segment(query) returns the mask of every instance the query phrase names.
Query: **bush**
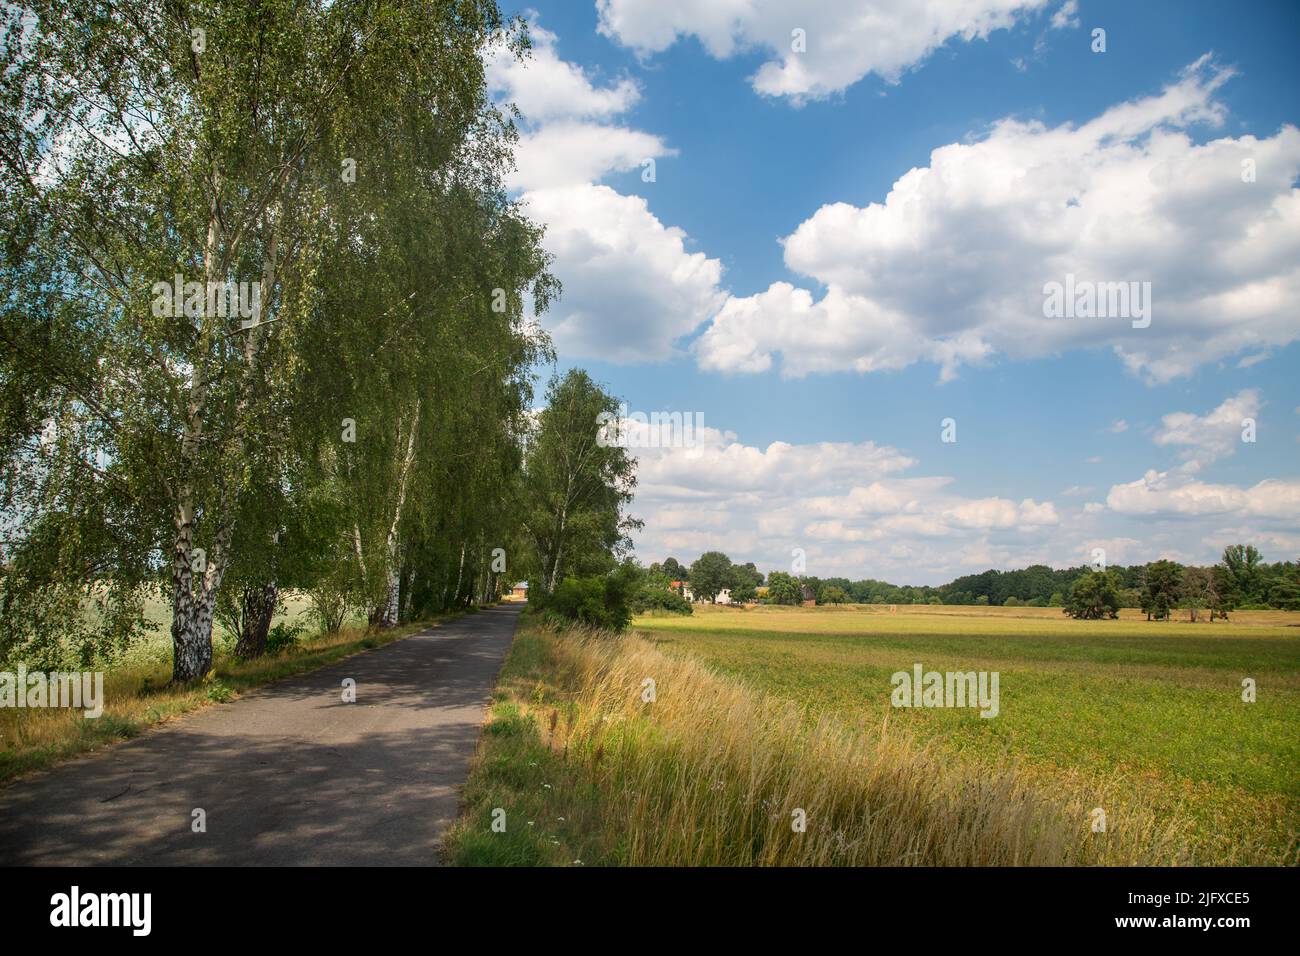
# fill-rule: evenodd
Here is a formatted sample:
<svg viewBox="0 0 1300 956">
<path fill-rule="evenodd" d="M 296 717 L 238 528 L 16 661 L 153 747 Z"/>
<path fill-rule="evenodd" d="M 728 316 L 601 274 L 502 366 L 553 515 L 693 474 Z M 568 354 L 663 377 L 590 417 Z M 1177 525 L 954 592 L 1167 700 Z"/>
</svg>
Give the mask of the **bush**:
<svg viewBox="0 0 1300 956">
<path fill-rule="evenodd" d="M 310 591 L 311 613 L 322 634 L 333 634 L 340 631 L 350 609 L 350 595 L 348 585 L 341 575 L 337 574 L 320 579 Z"/>
<path fill-rule="evenodd" d="M 535 599 L 538 610 L 547 624 L 558 627 L 573 623 L 609 630 L 620 631 L 625 630 L 633 615 L 628 601 L 632 576 L 622 569 L 609 575 L 578 578 L 567 578 L 558 585 L 552 594 Z"/>
<path fill-rule="evenodd" d="M 688 615 L 693 613 L 693 608 L 680 592 L 669 588 L 658 587 L 653 584 L 645 584 L 634 593 L 631 603 L 632 610 L 639 614 L 649 611 L 658 611 L 670 613 Z"/>
<path fill-rule="evenodd" d="M 270 629 L 267 637 L 266 654 L 271 655 L 281 654 L 297 646 L 305 626 L 299 624 L 290 625 L 285 622 L 281 622 Z"/>
</svg>

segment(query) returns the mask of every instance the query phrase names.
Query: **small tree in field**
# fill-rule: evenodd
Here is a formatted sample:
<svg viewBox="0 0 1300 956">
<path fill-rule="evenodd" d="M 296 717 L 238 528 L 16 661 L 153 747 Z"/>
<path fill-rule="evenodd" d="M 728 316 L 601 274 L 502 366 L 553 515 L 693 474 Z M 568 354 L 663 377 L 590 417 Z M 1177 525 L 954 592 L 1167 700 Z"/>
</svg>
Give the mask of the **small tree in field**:
<svg viewBox="0 0 1300 956">
<path fill-rule="evenodd" d="M 1147 565 L 1143 572 L 1143 587 L 1141 597 L 1141 605 L 1149 620 L 1153 617 L 1157 620 L 1170 620 L 1170 610 L 1179 604 L 1183 570 L 1177 563 L 1162 559 Z"/>
<path fill-rule="evenodd" d="M 1213 577 L 1209 568 L 1189 567 L 1184 573 L 1179 590 L 1180 606 L 1188 610 L 1190 621 L 1196 622 L 1199 612 L 1212 604 Z"/>
<path fill-rule="evenodd" d="M 1087 570 L 1075 581 L 1068 601 L 1062 612 L 1076 619 L 1093 620 L 1118 618 L 1120 581 L 1114 571 L 1103 572 Z"/>
<path fill-rule="evenodd" d="M 1234 582 L 1224 565 L 1216 565 L 1211 571 L 1210 600 L 1210 619 L 1212 623 L 1216 617 L 1225 621 L 1229 619 L 1228 612 L 1235 609 L 1239 602 L 1239 594 L 1236 589 Z"/>
<path fill-rule="evenodd" d="M 838 586 L 828 586 L 823 588 L 819 596 L 819 603 L 826 604 L 843 604 L 848 602 L 848 596 L 844 589 Z"/>
</svg>

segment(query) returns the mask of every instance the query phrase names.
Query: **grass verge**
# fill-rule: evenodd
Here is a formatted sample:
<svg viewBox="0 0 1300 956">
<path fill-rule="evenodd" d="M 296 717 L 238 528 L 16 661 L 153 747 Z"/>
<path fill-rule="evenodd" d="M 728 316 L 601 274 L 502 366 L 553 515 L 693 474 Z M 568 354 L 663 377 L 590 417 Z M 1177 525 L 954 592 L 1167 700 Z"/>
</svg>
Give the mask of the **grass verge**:
<svg viewBox="0 0 1300 956">
<path fill-rule="evenodd" d="M 348 627 L 339 632 L 306 639 L 280 654 L 242 662 L 227 650 L 214 649 L 214 668 L 203 682 L 183 687 L 170 686 L 170 664 L 159 662 L 135 662 L 104 672 L 104 713 L 94 720 L 83 717 L 81 711 L 58 708 L 32 709 L 0 708 L 0 785 L 29 772 L 44 769 L 57 761 L 139 735 L 152 726 L 214 703 L 224 703 L 257 686 L 327 665 L 353 654 L 397 641 L 448 617 L 408 624 L 382 632 L 368 632 L 364 627 Z"/>
<path fill-rule="evenodd" d="M 1020 773 L 1016 767 L 924 745 L 886 720 L 873 728 L 816 713 L 717 673 L 692 655 L 666 654 L 647 640 L 572 631 L 556 635 L 525 619 L 507 659 L 463 798 L 462 816 L 447 837 L 444 858 L 453 865 L 1147 865 L 1280 862 L 1264 847 L 1244 842 L 1233 859 L 1201 860 L 1188 836 L 1190 823 L 1155 810 L 1116 781 L 1064 774 L 1048 783 Z M 1106 832 L 1092 832 L 1097 807 L 1106 811 Z M 647 678 L 654 681 L 654 701 L 646 702 Z"/>
</svg>

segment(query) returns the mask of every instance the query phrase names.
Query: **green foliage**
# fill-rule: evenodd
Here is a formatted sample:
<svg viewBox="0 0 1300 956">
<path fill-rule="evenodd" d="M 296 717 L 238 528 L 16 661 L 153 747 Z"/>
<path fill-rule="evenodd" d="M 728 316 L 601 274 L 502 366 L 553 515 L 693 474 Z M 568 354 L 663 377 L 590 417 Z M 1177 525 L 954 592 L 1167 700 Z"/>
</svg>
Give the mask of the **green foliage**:
<svg viewBox="0 0 1300 956">
<path fill-rule="evenodd" d="M 1224 569 L 1225 581 L 1228 590 L 1236 604 L 1249 604 L 1261 601 L 1264 595 L 1263 573 L 1260 565 L 1261 555 L 1254 546 L 1246 544 L 1236 544 L 1224 548 L 1221 565 Z"/>
<path fill-rule="evenodd" d="M 1215 567 L 1199 569 L 1171 584 L 1159 580 L 1167 569 L 1156 573 L 1163 594 L 1157 598 L 1147 587 L 1148 565 L 1113 566 L 1120 608 L 1150 607 L 1152 616 L 1160 616 L 1175 608 L 1186 608 L 1195 615 L 1207 608 L 1213 619 L 1227 619 L 1228 612 L 1235 607 L 1264 609 L 1294 606 L 1293 582 L 1300 580 L 1300 562 L 1262 563 L 1258 550 L 1250 545 L 1235 545 L 1225 550 L 1224 561 Z M 829 587 L 843 589 L 848 603 L 905 605 L 924 604 L 1065 607 L 1074 584 L 1092 571 L 1085 566 L 1057 570 L 1040 564 L 1020 570 L 1008 571 L 993 570 L 960 577 L 937 587 L 900 586 L 872 579 L 854 581 L 844 578 L 791 577 L 783 572 L 773 572 L 777 594 L 767 594 L 768 603 L 799 603 L 798 586 L 809 585 L 822 603 Z M 746 578 L 759 585 L 764 578 L 752 563 L 731 565 L 732 601 L 742 602 L 751 599 Z M 682 580 L 684 570 L 674 557 L 654 567 Z M 795 582 L 796 591 L 791 593 L 786 580 Z M 730 563 L 730 557 L 713 552 Z"/>
<path fill-rule="evenodd" d="M 1076 579 L 1071 591 L 1069 601 L 1063 609 L 1064 613 L 1074 618 L 1088 620 L 1113 619 L 1118 617 L 1120 577 L 1114 570 L 1100 571 L 1089 569 Z"/>
<path fill-rule="evenodd" d="M 1271 607 L 1294 611 L 1300 610 L 1300 570 L 1291 570 L 1289 574 L 1279 577 L 1269 590 L 1269 603 Z"/>
<path fill-rule="evenodd" d="M 767 581 L 769 603 L 781 605 L 794 605 L 800 603 L 802 597 L 800 584 L 791 575 L 785 572 L 774 571 L 769 574 Z"/>
<path fill-rule="evenodd" d="M 731 598 L 733 603 L 742 604 L 753 602 L 757 597 L 757 589 L 753 581 L 746 576 L 741 575 L 731 590 Z"/>
<path fill-rule="evenodd" d="M 694 613 L 692 606 L 677 590 L 644 584 L 634 593 L 631 603 L 632 610 L 638 614 L 655 611 L 687 615 Z"/>
<path fill-rule="evenodd" d="M 672 581 L 688 581 L 688 570 L 680 564 L 676 558 L 669 556 L 663 563 L 661 567 L 662 572 Z"/>
<path fill-rule="evenodd" d="M 270 630 L 267 637 L 266 653 L 272 655 L 282 654 L 296 648 L 306 629 L 303 624 L 295 624 L 291 625 L 287 622 L 281 622 L 274 625 Z"/>
<path fill-rule="evenodd" d="M 550 591 L 565 577 L 587 577 L 608 572 L 631 545 L 628 534 L 642 523 L 623 514 L 623 508 L 631 501 L 636 483 L 634 460 L 623 447 L 602 441 L 601 422 L 618 414 L 618 402 L 578 368 L 552 380 L 525 455 L 519 511 L 523 537 L 528 542 L 530 566 L 537 572 L 531 583 L 530 597 Z"/>
<path fill-rule="evenodd" d="M 553 357 L 548 340 L 525 315 L 525 303 L 543 311 L 558 290 L 536 227 L 503 187 L 517 130 L 488 96 L 485 57 L 528 49 L 527 32 L 486 0 L 426 3 L 211 3 L 201 10 L 207 48 L 191 49 L 190 20 L 159 0 L 118 0 L 108 9 L 85 0 L 35 1 L 3 11 L 0 118 L 0 373 L 0 498 L 7 538 L 0 577 L 0 657 L 46 664 L 109 658 L 145 633 L 141 594 L 161 580 L 171 601 L 175 680 L 196 681 L 212 666 L 211 619 L 238 619 L 233 596 L 259 589 L 310 588 L 321 627 L 336 629 L 354 605 L 382 625 L 491 598 L 504 583 L 493 549 L 504 549 L 517 579 L 534 572 L 520 515 L 535 363 Z M 627 527 L 583 505 L 563 532 L 565 573 L 606 571 Z M 205 286 L 228 282 L 261 285 L 257 306 L 242 316 L 204 307 Z M 157 286 L 178 277 L 200 289 L 177 315 Z M 540 452 L 565 444 L 543 425 Z"/>
<path fill-rule="evenodd" d="M 848 602 L 848 596 L 844 589 L 838 586 L 828 586 L 821 589 L 818 599 L 818 603 L 825 604 L 843 604 Z"/>
<path fill-rule="evenodd" d="M 1141 597 L 1141 606 L 1150 618 L 1157 620 L 1169 620 L 1171 610 L 1177 606 L 1180 598 L 1183 570 L 1182 565 L 1163 559 L 1147 565 L 1144 570 Z"/>
<path fill-rule="evenodd" d="M 572 623 L 613 631 L 624 631 L 632 618 L 631 599 L 635 576 L 621 568 L 613 573 L 579 578 L 569 577 L 560 582 L 550 594 L 530 595 L 530 603 L 546 622 L 555 626 L 563 626 Z"/>
<path fill-rule="evenodd" d="M 690 584 L 692 592 L 697 599 L 713 602 L 722 590 L 733 586 L 735 578 L 732 562 L 725 554 L 717 551 L 706 552 L 690 566 Z"/>
</svg>

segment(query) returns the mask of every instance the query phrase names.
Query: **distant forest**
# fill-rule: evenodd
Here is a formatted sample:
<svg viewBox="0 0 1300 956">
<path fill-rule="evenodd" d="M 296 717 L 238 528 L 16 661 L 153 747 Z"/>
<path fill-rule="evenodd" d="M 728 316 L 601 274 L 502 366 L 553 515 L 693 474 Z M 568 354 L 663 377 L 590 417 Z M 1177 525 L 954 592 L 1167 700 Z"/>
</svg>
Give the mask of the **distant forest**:
<svg viewBox="0 0 1300 956">
<path fill-rule="evenodd" d="M 1094 570 L 1088 565 L 1058 570 L 1042 564 L 1017 570 L 1001 571 L 992 569 L 958 578 L 939 586 L 902 586 L 874 579 L 852 581 L 843 577 L 795 576 L 801 584 L 811 587 L 819 603 L 981 605 L 1046 607 L 1067 605 L 1076 580 Z M 1285 561 L 1270 564 L 1262 562 L 1258 550 L 1251 545 L 1235 545 L 1226 549 L 1220 564 L 1203 568 L 1206 576 L 1231 581 L 1232 606 L 1242 609 L 1272 608 L 1300 611 L 1300 562 Z M 1144 608 L 1144 592 L 1149 592 L 1148 570 L 1157 566 L 1173 574 L 1175 587 L 1192 567 L 1164 561 L 1132 566 L 1110 566 L 1120 607 Z M 670 557 L 664 562 L 650 568 L 689 582 L 695 566 L 689 568 Z M 768 584 L 788 576 L 778 571 L 765 576 Z M 754 565 L 734 565 L 737 571 Z M 760 574 L 757 585 L 766 583 Z"/>
</svg>

